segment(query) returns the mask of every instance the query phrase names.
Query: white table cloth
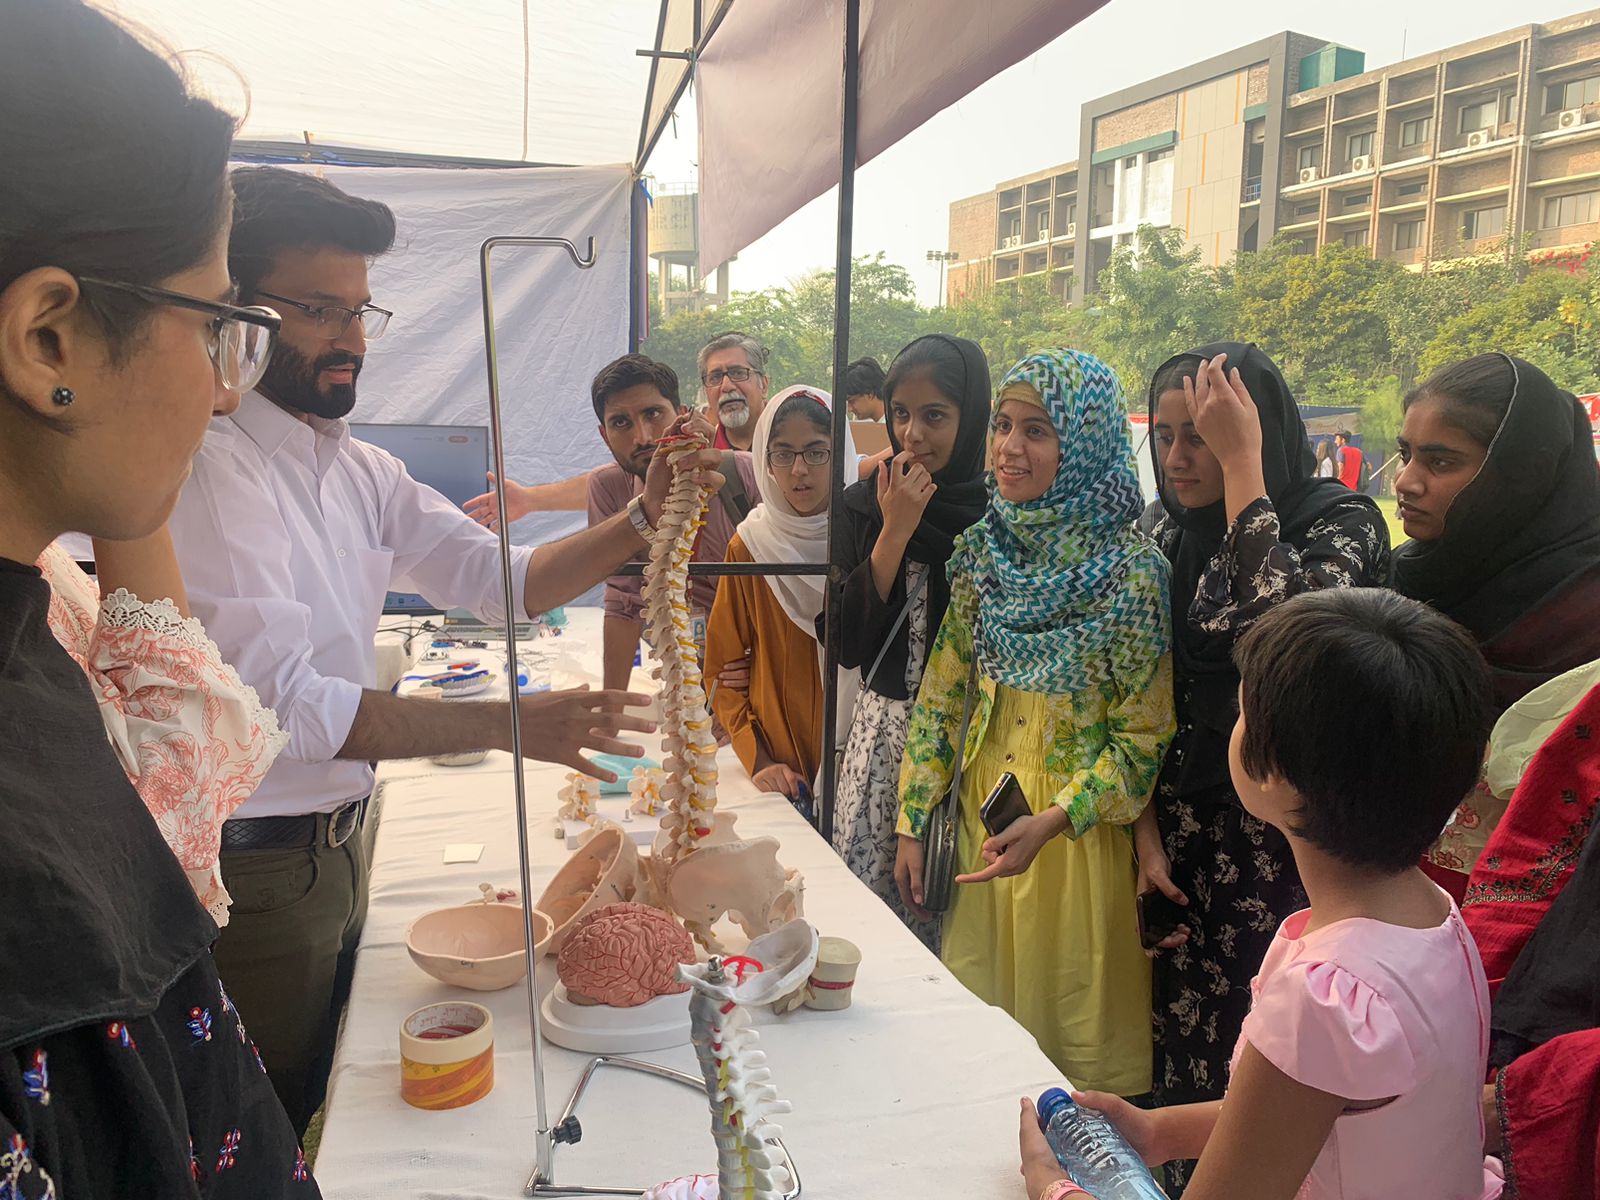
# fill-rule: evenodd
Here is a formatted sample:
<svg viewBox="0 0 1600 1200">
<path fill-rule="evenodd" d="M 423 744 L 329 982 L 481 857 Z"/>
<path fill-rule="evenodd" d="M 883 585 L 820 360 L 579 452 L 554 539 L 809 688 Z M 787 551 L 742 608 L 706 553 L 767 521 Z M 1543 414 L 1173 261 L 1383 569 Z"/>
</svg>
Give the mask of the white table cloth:
<svg viewBox="0 0 1600 1200">
<path fill-rule="evenodd" d="M 515 888 L 518 872 L 510 756 L 497 753 L 476 767 L 449 769 L 416 762 L 382 768 L 370 911 L 357 959 L 351 1002 L 336 1056 L 316 1174 L 325 1195 L 335 1200 L 518 1197 L 533 1165 L 534 1109 L 531 1050 L 524 985 L 486 994 L 449 988 L 418 970 L 404 949 L 407 926 L 427 911 L 476 899 L 479 882 Z M 850 1010 L 758 1016 L 777 1090 L 795 1109 L 779 1122 L 808 1196 L 877 1200 L 931 1196 L 1015 1200 L 1023 1195 L 1016 1145 L 1018 1098 L 1062 1081 L 1022 1027 L 969 993 L 852 874 L 784 799 L 758 793 L 730 749 L 722 751 L 719 807 L 739 814 L 739 831 L 778 837 L 781 862 L 805 873 L 805 916 L 821 933 L 848 937 L 864 954 Z M 584 1141 L 555 1151 L 555 1178 L 560 1183 L 647 1186 L 716 1163 L 704 1096 L 668 1081 L 602 1071 L 579 1109 Z M 495 1022 L 495 1088 L 488 1097 L 464 1109 L 433 1113 L 410 1108 L 399 1097 L 398 1028 L 404 1016 L 424 1004 L 466 998 L 489 1007 Z M 568 857 L 554 834 L 557 792 L 566 768 L 527 765 L 534 896 Z M 598 613 L 575 611 L 572 629 L 560 642 L 556 686 L 595 680 L 599 655 Z M 553 1123 L 589 1057 L 546 1044 L 546 1102 Z M 484 842 L 480 863 L 444 866 L 445 845 Z M 637 1055 L 694 1074 L 692 1047 Z M 538 971 L 541 993 L 553 983 L 553 961 Z"/>
</svg>

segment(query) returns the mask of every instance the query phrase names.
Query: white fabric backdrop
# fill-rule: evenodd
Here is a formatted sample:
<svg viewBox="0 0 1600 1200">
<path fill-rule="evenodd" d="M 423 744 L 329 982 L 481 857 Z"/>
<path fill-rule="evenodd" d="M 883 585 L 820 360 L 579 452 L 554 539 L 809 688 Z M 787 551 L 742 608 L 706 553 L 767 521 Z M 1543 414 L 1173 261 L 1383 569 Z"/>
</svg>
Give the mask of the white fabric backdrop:
<svg viewBox="0 0 1600 1200">
<path fill-rule="evenodd" d="M 706 275 L 838 182 L 844 0 L 813 0 L 802 7 L 791 0 L 737 0 L 698 63 L 696 94 L 699 121 L 701 270 Z M 1101 6 L 1106 0 L 941 0 L 862 0 L 860 96 L 857 163 L 862 165 L 994 75 L 1039 49 Z"/>
<path fill-rule="evenodd" d="M 194 72 L 230 111 L 246 114 L 242 137 L 299 141 L 307 131 L 318 143 L 569 165 L 634 161 L 650 63 L 634 51 L 654 45 L 661 0 L 606 0 L 596 5 L 560 0 L 179 0 L 101 0 L 116 12 L 142 25 L 187 58 Z M 528 145 L 523 151 L 524 8 L 528 16 Z"/>
<path fill-rule="evenodd" d="M 384 201 L 395 210 L 398 228 L 395 248 L 374 263 L 371 273 L 374 302 L 396 313 L 383 339 L 370 345 L 360 379 L 353 421 L 488 425 L 488 395 L 478 262 L 478 245 L 489 236 L 525 234 L 569 237 L 582 249 L 587 236 L 596 238 L 596 266 L 580 272 L 562 250 L 505 248 L 495 251 L 493 272 L 508 475 L 521 483 L 560 480 L 610 459 L 598 434 L 589 395 L 589 382 L 602 365 L 627 351 L 630 170 L 617 166 L 537 169 L 322 168 L 324 178 L 353 194 Z M 536 514 L 512 526 L 514 541 L 533 544 L 583 526 L 582 513 Z"/>
</svg>

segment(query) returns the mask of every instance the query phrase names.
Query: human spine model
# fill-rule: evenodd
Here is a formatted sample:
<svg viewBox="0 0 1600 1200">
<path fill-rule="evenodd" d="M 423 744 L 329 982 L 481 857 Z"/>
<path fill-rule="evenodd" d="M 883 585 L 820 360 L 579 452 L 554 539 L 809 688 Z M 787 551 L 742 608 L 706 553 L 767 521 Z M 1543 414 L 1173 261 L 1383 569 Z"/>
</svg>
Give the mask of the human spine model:
<svg viewBox="0 0 1600 1200">
<path fill-rule="evenodd" d="M 713 1135 L 719 1152 L 715 1190 L 706 1175 L 678 1179 L 645 1193 L 644 1200 L 780 1200 L 794 1183 L 776 1146 L 781 1131 L 770 1119 L 790 1111 L 790 1105 L 779 1100 L 751 1021 L 750 1008 L 771 1004 L 803 985 L 816 961 L 819 943 L 814 929 L 798 919 L 752 941 L 746 956 L 678 966 L 677 977 L 690 986 L 691 1034 L 711 1110 Z"/>
<path fill-rule="evenodd" d="M 716 744 L 700 667 L 699 649 L 692 635 L 687 592 L 688 567 L 696 538 L 703 524 L 711 489 L 677 466 L 682 459 L 704 448 L 707 442 L 696 434 L 664 439 L 662 451 L 674 469 L 674 478 L 644 571 L 647 636 L 661 669 L 666 781 L 660 789 L 665 805 L 654 855 L 666 872 L 712 831 L 716 794 Z"/>
<path fill-rule="evenodd" d="M 691 985 L 691 1035 L 711 1106 L 713 1136 L 718 1150 L 718 1191 L 724 1200 L 780 1200 L 789 1181 L 769 1140 L 782 1132 L 768 1119 L 791 1111 L 788 1103 L 778 1099 L 764 1053 L 755 1047 L 759 1036 L 751 1026 L 750 1012 L 737 999 L 735 969 L 749 960 L 711 958 L 707 964 L 679 968 L 679 976 Z"/>
</svg>

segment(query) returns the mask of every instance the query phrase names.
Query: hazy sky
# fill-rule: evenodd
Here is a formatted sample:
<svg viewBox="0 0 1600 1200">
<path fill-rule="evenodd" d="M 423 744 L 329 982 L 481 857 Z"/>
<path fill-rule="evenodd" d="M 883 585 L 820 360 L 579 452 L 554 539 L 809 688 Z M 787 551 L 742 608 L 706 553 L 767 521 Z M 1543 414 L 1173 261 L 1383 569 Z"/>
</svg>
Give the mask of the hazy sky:
<svg viewBox="0 0 1600 1200">
<path fill-rule="evenodd" d="M 1410 4 L 1388 0 L 1227 0 L 1206 4 L 1168 0 L 1111 0 L 1099 12 L 923 126 L 858 172 L 855 211 L 856 253 L 878 251 L 910 268 L 924 304 L 936 301 L 939 268 L 925 259 L 926 250 L 945 248 L 949 201 L 990 189 L 996 182 L 1076 158 L 1081 103 L 1287 29 L 1363 50 L 1368 70 L 1532 22 L 1547 22 L 1583 10 L 1542 1 L 1527 9 L 1488 0 L 1431 0 Z M 833 265 L 836 200 L 831 192 L 805 208 L 740 255 L 730 271 L 734 290 L 754 290 L 782 283 L 809 270 Z M 684 180 L 695 158 L 693 104 L 682 105 L 677 138 L 669 130 L 649 166 L 664 183 Z M 839 67 L 830 61 L 812 67 L 834 75 Z"/>
</svg>

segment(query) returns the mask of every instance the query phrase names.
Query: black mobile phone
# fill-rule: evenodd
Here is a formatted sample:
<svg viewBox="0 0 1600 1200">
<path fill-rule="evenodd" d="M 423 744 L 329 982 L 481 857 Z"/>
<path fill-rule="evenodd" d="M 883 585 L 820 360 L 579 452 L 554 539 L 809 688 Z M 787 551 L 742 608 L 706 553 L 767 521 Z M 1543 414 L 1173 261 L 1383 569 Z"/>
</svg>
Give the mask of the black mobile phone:
<svg viewBox="0 0 1600 1200">
<path fill-rule="evenodd" d="M 1152 889 L 1137 895 L 1136 900 L 1136 911 L 1141 943 L 1144 948 L 1152 949 L 1181 926 L 1188 923 L 1187 909 L 1157 890 Z"/>
<path fill-rule="evenodd" d="M 980 808 L 980 819 L 990 836 L 996 836 L 1021 816 L 1031 815 L 1031 809 L 1014 773 L 1006 772 L 1000 778 Z"/>
</svg>

